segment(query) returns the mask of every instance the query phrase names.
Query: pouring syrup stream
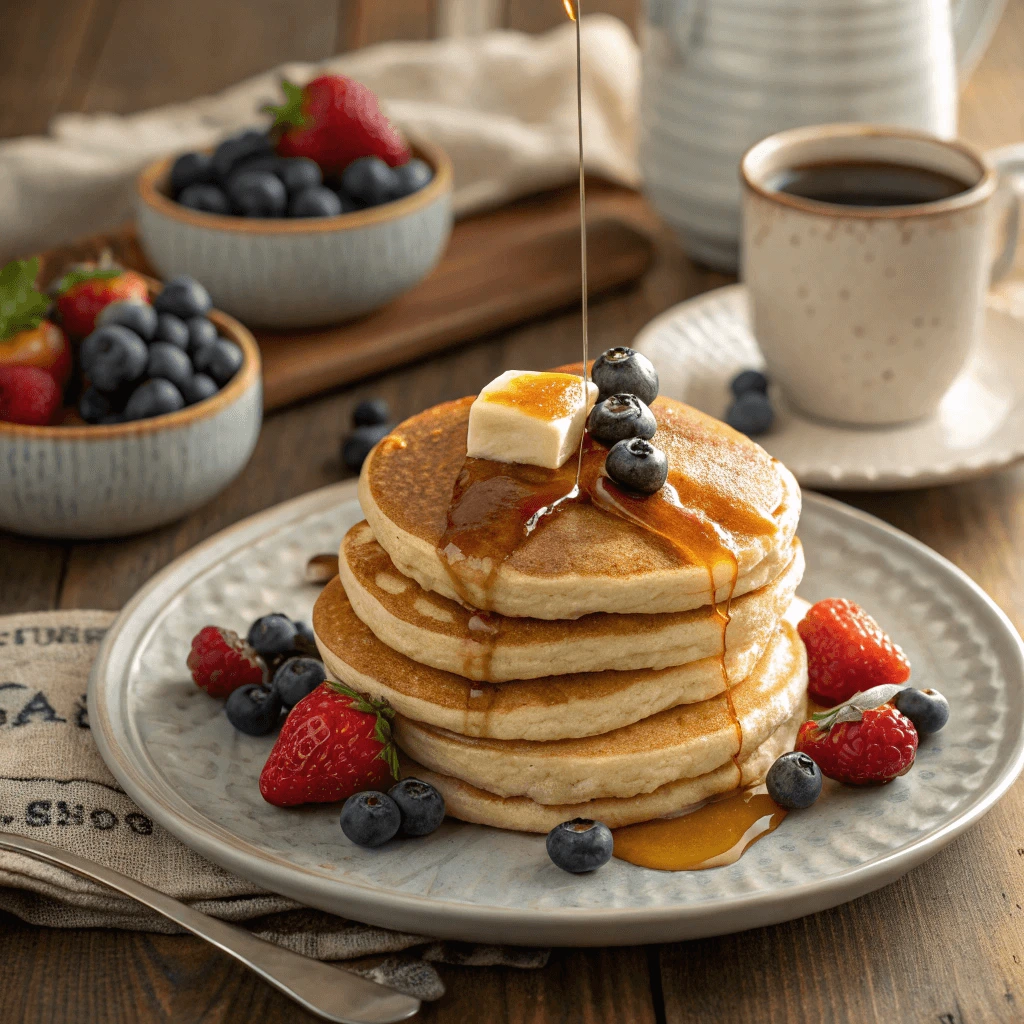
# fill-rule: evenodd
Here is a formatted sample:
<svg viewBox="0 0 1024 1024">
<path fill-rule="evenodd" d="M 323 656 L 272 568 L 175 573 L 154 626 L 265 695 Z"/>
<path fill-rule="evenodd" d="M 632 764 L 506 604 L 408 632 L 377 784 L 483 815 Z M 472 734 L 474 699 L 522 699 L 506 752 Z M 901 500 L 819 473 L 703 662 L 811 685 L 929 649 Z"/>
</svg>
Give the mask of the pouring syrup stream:
<svg viewBox="0 0 1024 1024">
<path fill-rule="evenodd" d="M 731 600 L 738 576 L 738 562 L 728 535 L 710 516 L 682 501 L 672 476 L 661 494 L 643 499 L 623 491 L 603 475 L 604 450 L 583 431 L 573 481 L 563 470 L 552 473 L 469 458 L 455 485 L 449 507 L 447 529 L 438 546 L 457 593 L 468 606 L 474 603 L 457 567 L 466 556 L 489 559 L 490 567 L 472 624 L 480 639 L 467 653 L 464 675 L 479 681 L 469 687 L 466 710 L 488 710 L 501 686 L 487 683 L 492 658 L 501 633 L 501 617 L 490 613 L 491 594 L 502 564 L 542 522 L 563 505 L 578 500 L 588 501 L 602 510 L 659 535 L 673 547 L 684 562 L 705 566 L 709 575 L 712 612 L 722 631 L 721 667 L 725 700 L 738 738 L 733 761 L 741 776 L 742 728 L 733 702 L 725 657 Z M 753 843 L 776 828 L 786 813 L 761 788 L 734 791 L 677 817 L 649 821 L 615 830 L 615 856 L 636 864 L 662 870 L 696 870 L 733 863 Z M 582 390 L 585 407 L 589 374 L 586 200 L 583 154 L 581 13 L 579 0 L 562 0 L 566 13 L 575 24 L 581 264 Z M 728 564 L 730 578 L 725 601 L 718 601 L 715 568 L 721 561 Z"/>
</svg>

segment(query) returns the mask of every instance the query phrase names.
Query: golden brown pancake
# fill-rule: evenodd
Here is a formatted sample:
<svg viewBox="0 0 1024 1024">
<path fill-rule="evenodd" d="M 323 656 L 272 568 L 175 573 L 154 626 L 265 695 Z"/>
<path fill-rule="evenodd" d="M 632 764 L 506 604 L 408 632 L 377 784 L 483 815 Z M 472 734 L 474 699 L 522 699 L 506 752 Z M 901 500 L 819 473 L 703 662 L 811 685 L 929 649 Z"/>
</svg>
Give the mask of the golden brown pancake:
<svg viewBox="0 0 1024 1024">
<path fill-rule="evenodd" d="M 653 441 L 667 454 L 670 479 L 689 518 L 672 533 L 677 544 L 588 501 L 570 502 L 548 517 L 505 558 L 446 546 L 444 556 L 438 550 L 446 532 L 453 489 L 466 460 L 466 433 L 471 397 L 433 407 L 403 423 L 377 446 L 365 462 L 360 477 L 360 502 L 376 537 L 401 572 L 429 590 L 502 615 L 549 619 L 572 619 L 595 612 L 652 614 L 687 610 L 754 590 L 776 575 L 789 556 L 800 509 L 799 488 L 789 472 L 753 442 L 718 421 L 671 399 L 659 398 L 651 405 L 659 424 Z M 500 468 L 501 481 L 560 482 L 568 492 L 576 473 L 573 459 L 557 471 L 513 466 Z M 703 529 L 733 553 L 728 556 L 706 554 L 696 539 Z M 643 500 L 645 509 L 654 509 L 667 490 Z M 699 519 L 701 531 L 690 528 Z"/>
<path fill-rule="evenodd" d="M 726 678 L 720 657 L 711 657 L 662 670 L 610 671 L 572 674 L 486 685 L 417 662 L 385 645 L 356 615 L 338 578 L 323 590 L 313 611 L 313 629 L 328 672 L 366 695 L 385 700 L 403 716 L 464 735 L 509 739 L 550 740 L 607 733 L 676 705 L 706 700 L 723 692 Z M 757 642 L 731 652 L 725 663 L 732 685 L 746 678 L 764 649 Z M 788 614 L 793 623 L 801 617 L 806 604 L 796 599 Z"/>
<path fill-rule="evenodd" d="M 383 643 L 418 662 L 472 679 L 500 682 L 574 673 L 613 670 L 659 669 L 721 655 L 725 608 L 716 611 L 709 606 L 670 614 L 592 614 L 568 621 L 482 615 L 437 593 L 424 590 L 400 573 L 364 522 L 348 531 L 340 551 L 340 578 L 355 612 Z M 788 608 L 802 576 L 804 565 L 800 542 L 793 539 L 786 569 L 772 582 L 731 602 L 725 649 L 736 650 L 764 643 Z"/>
<path fill-rule="evenodd" d="M 731 760 L 703 776 L 671 782 L 649 793 L 627 798 L 606 798 L 572 804 L 544 805 L 525 797 L 502 797 L 479 789 L 463 781 L 430 770 L 405 756 L 400 759 L 403 777 L 416 777 L 434 786 L 444 797 L 448 814 L 461 820 L 518 831 L 546 833 L 560 823 L 578 817 L 598 820 L 613 828 L 677 814 L 712 797 L 735 789 L 760 783 L 776 758 L 793 747 L 797 731 L 807 712 L 802 708 L 762 744 L 748 759 L 737 764 Z"/>
<path fill-rule="evenodd" d="M 751 674 L 725 694 L 701 702 L 674 707 L 605 734 L 546 742 L 468 737 L 398 716 L 395 722 L 396 743 L 409 757 L 434 771 L 463 780 L 480 789 L 505 797 L 523 796 L 544 804 L 566 804 L 607 797 L 629 797 L 653 791 L 670 782 L 704 775 L 734 758 L 745 759 L 806 703 L 806 654 L 795 627 L 784 621 Z"/>
</svg>

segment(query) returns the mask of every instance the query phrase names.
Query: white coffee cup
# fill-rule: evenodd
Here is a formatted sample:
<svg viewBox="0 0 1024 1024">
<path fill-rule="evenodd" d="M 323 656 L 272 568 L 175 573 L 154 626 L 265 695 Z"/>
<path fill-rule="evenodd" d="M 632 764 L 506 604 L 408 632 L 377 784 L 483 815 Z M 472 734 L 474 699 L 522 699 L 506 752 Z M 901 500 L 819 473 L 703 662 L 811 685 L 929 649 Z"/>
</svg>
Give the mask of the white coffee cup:
<svg viewBox="0 0 1024 1024">
<path fill-rule="evenodd" d="M 1011 187 L 1000 187 L 1000 174 L 971 146 L 909 130 L 839 123 L 791 130 L 768 137 L 747 151 L 740 168 L 743 190 L 742 273 L 749 294 L 753 329 L 772 378 L 796 407 L 814 416 L 857 425 L 880 425 L 914 421 L 930 415 L 963 369 L 982 330 L 985 295 L 989 280 L 1011 267 L 1018 235 L 1019 205 Z M 895 206 L 858 206 L 808 199 L 773 188 L 782 173 L 797 167 L 872 162 L 938 171 L 963 183 L 964 191 L 935 201 Z M 993 231 L 1001 208 L 1006 226 L 999 256 L 991 260 Z"/>
</svg>

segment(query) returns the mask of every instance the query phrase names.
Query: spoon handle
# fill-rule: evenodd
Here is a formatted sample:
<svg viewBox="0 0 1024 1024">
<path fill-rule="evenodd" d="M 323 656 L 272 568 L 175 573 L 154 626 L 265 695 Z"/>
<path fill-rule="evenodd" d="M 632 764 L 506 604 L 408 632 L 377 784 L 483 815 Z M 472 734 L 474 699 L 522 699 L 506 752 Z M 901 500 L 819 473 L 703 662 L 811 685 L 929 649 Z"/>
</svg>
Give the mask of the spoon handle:
<svg viewBox="0 0 1024 1024">
<path fill-rule="evenodd" d="M 304 1008 L 326 1020 L 343 1024 L 388 1024 L 408 1019 L 419 1010 L 421 1001 L 350 972 L 306 957 L 261 939 L 236 926 L 211 917 L 118 872 L 43 842 L 0 831 L 0 849 L 10 850 L 65 869 L 122 893 L 155 911 L 239 961 Z"/>
</svg>

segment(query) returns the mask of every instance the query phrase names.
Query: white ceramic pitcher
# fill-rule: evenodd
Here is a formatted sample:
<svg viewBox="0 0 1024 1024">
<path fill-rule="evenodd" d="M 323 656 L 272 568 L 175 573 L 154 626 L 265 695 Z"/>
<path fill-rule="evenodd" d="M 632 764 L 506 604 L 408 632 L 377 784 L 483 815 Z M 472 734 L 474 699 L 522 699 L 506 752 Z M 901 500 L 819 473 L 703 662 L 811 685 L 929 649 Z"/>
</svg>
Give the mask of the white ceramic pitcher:
<svg viewBox="0 0 1024 1024">
<path fill-rule="evenodd" d="M 691 257 L 729 272 L 737 268 L 740 210 L 739 161 L 746 149 L 760 139 L 787 128 L 832 122 L 867 122 L 920 129 L 946 138 L 955 134 L 957 122 L 957 80 L 966 76 L 991 38 L 1006 0 L 914 0 L 646 0 L 643 45 L 641 164 L 647 196 L 664 219 L 676 229 Z"/>
</svg>

